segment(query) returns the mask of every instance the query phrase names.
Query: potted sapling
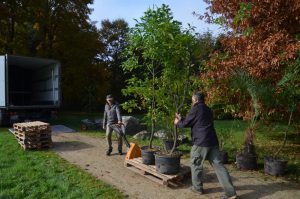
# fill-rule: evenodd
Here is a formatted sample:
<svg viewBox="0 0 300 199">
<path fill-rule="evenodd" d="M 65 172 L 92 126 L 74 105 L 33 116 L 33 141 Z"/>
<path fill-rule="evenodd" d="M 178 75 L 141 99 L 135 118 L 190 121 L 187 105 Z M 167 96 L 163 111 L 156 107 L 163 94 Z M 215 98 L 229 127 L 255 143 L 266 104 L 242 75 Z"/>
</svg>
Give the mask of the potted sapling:
<svg viewBox="0 0 300 199">
<path fill-rule="evenodd" d="M 183 31 L 181 23 L 173 19 L 172 13 L 169 7 L 163 4 L 161 7 L 154 9 L 148 9 L 136 24 L 129 32 L 128 39 L 128 45 L 124 52 L 127 59 L 123 65 L 124 70 L 132 74 L 132 78 L 127 81 L 127 86 L 123 91 L 124 94 L 133 98 L 125 103 L 125 108 L 139 108 L 145 110 L 151 121 L 151 137 L 149 146 L 142 148 L 142 159 L 144 152 L 151 152 L 151 158 L 155 152 L 152 145 L 153 136 L 158 122 L 167 121 L 172 123 L 176 110 L 179 106 L 181 101 L 186 99 L 189 89 L 196 85 L 190 79 L 198 79 L 199 71 L 195 72 L 199 68 L 199 64 L 195 58 L 195 54 L 199 47 L 195 35 L 192 35 L 193 29 L 191 28 Z M 167 125 L 172 132 L 175 141 L 169 155 L 174 157 L 178 132 L 176 128 Z M 155 154 L 155 163 L 160 156 Z M 177 108 L 173 102 L 175 97 L 176 102 Z M 176 91 L 178 95 L 173 95 Z M 175 170 L 170 173 L 178 172 Z M 185 89 L 182 87 L 188 87 Z"/>
<path fill-rule="evenodd" d="M 141 149 L 142 162 L 147 165 L 155 165 L 155 160 L 154 153 L 160 149 L 152 146 L 156 125 L 157 115 L 158 117 L 156 102 L 156 85 L 158 81 L 156 75 L 156 67 L 154 61 L 150 64 L 143 63 L 146 65 L 147 70 L 144 70 L 144 77 L 140 79 L 133 77 L 130 79 L 128 81 L 127 87 L 124 89 L 122 91 L 125 96 L 129 95 L 133 95 L 135 98 L 128 101 L 122 104 L 123 108 L 129 112 L 135 109 L 143 109 L 147 111 L 145 118 L 151 126 L 151 131 L 149 143 L 147 146 L 142 146 Z M 124 70 L 131 70 L 132 64 L 130 60 L 124 63 Z M 152 78 L 147 78 L 150 76 Z"/>
<path fill-rule="evenodd" d="M 280 104 L 283 101 L 287 103 L 287 107 L 289 107 L 289 113 L 290 111 L 289 118 L 287 128 L 284 132 L 284 138 L 282 142 L 282 144 L 279 148 L 274 154 L 273 156 L 266 156 L 264 159 L 264 169 L 265 173 L 270 175 L 277 176 L 283 176 L 285 173 L 287 169 L 287 165 L 288 161 L 286 159 L 279 157 L 279 155 L 283 148 L 285 147 L 287 139 L 287 133 L 291 124 L 293 115 L 297 108 L 297 103 L 300 99 L 300 95 L 298 91 L 296 90 L 299 90 L 299 84 L 296 83 L 299 82 L 300 78 L 300 60 L 298 57 L 295 62 L 289 70 L 287 70 L 282 78 L 279 82 L 278 85 L 281 89 L 279 90 L 282 90 Z"/>
<path fill-rule="evenodd" d="M 289 162 L 285 159 L 278 156 L 284 147 L 286 143 L 287 137 L 287 129 L 284 133 L 284 137 L 282 145 L 279 148 L 275 153 L 273 156 L 265 156 L 264 161 L 264 172 L 267 174 L 275 176 L 282 176 L 285 174 L 287 167 L 287 163 Z M 290 120 L 288 125 L 289 126 L 290 124 Z"/>
<path fill-rule="evenodd" d="M 251 118 L 249 127 L 245 130 L 244 143 L 243 149 L 240 153 L 236 155 L 236 162 L 237 168 L 245 170 L 253 170 L 258 168 L 257 161 L 258 157 L 255 151 L 255 147 L 254 143 L 256 122 L 259 116 L 260 111 L 259 100 L 261 95 L 265 89 L 264 85 L 259 83 L 257 80 L 245 71 L 241 70 L 235 70 L 232 78 L 232 82 L 233 87 L 239 90 L 243 95 L 251 97 L 250 103 L 252 107 L 247 107 L 250 113 L 250 118 Z"/>
<path fill-rule="evenodd" d="M 188 106 L 184 106 L 189 99 L 189 96 L 193 91 L 198 83 L 197 77 L 189 76 L 187 72 L 185 74 L 187 76 L 180 76 L 184 73 L 182 72 L 177 74 L 176 79 L 180 81 L 175 81 L 171 78 L 169 79 L 165 79 L 166 84 L 165 88 L 162 92 L 164 96 L 158 99 L 162 99 L 158 101 L 158 106 L 161 107 L 161 111 L 163 112 L 164 118 L 161 119 L 161 121 L 165 121 L 165 126 L 169 127 L 169 131 L 172 132 L 172 136 L 173 140 L 172 147 L 170 150 L 165 151 L 161 150 L 155 154 L 155 160 L 156 170 L 161 173 L 166 174 L 177 174 L 180 170 L 180 162 L 182 154 L 181 152 L 176 150 L 176 148 L 178 145 L 178 139 L 179 131 L 176 125 L 174 125 L 174 121 L 175 113 L 186 112 L 189 108 Z"/>
<path fill-rule="evenodd" d="M 226 142 L 230 137 L 229 133 L 228 133 L 222 129 L 221 128 L 219 135 L 218 133 L 219 140 L 220 158 L 221 162 L 224 164 L 228 163 L 228 152 L 225 151 L 224 147 Z"/>
</svg>

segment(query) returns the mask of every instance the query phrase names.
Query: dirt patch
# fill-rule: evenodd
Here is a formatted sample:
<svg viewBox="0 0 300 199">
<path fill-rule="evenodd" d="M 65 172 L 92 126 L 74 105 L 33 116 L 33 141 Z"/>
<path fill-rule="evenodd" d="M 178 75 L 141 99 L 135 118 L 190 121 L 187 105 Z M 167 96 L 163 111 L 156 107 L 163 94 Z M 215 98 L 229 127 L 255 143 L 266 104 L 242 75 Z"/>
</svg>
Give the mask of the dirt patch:
<svg viewBox="0 0 300 199">
<path fill-rule="evenodd" d="M 117 152 L 117 142 L 113 143 L 114 149 L 111 156 L 105 156 L 106 146 L 106 140 L 99 138 L 95 138 L 75 133 L 54 133 L 52 137 L 54 144 L 53 150 L 66 160 L 81 167 L 83 169 L 100 179 L 114 186 L 123 192 L 128 198 L 137 199 L 151 199 L 155 198 L 164 199 L 174 198 L 183 199 L 202 198 L 204 199 L 209 198 L 213 199 L 218 198 L 223 194 L 223 190 L 219 183 L 213 170 L 209 164 L 205 165 L 204 185 L 205 195 L 199 195 L 190 191 L 189 188 L 191 185 L 190 179 L 183 180 L 184 186 L 179 188 L 173 189 L 159 185 L 140 175 L 135 173 L 124 167 L 124 160 L 125 156 L 120 156 Z M 292 183 L 284 181 L 280 179 L 263 175 L 256 172 L 242 172 L 230 167 L 229 171 L 232 177 L 234 185 L 240 198 L 245 199 L 289 199 L 300 198 L 300 186 Z M 189 166 L 189 160 L 185 158 L 182 163 Z"/>
</svg>

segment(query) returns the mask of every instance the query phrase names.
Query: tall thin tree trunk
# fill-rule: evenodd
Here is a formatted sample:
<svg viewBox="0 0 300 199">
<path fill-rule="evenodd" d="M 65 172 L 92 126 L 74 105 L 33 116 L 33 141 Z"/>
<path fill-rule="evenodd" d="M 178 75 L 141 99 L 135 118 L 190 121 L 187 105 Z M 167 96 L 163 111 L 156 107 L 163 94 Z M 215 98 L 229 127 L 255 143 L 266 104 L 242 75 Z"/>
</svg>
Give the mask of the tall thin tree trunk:
<svg viewBox="0 0 300 199">
<path fill-rule="evenodd" d="M 155 100 L 155 94 L 154 96 L 155 90 L 155 73 L 154 68 L 153 66 L 152 73 L 152 94 L 153 96 L 151 104 L 151 135 L 149 143 L 149 147 L 150 149 L 152 148 L 152 144 L 154 135 L 155 125 L 155 120 L 153 119 L 154 117 Z"/>
<path fill-rule="evenodd" d="M 174 150 L 175 151 L 177 143 L 178 135 L 178 129 L 176 125 L 174 125 L 174 129 L 175 131 L 174 136 L 174 140 L 172 150 L 170 151 L 170 155 L 173 154 Z"/>
<path fill-rule="evenodd" d="M 275 154 L 274 153 L 273 159 L 277 158 L 277 157 L 280 152 L 284 147 L 286 143 L 287 139 L 287 132 L 289 127 L 291 123 L 293 112 L 292 110 L 289 117 L 288 125 L 286 131 L 284 133 L 284 140 L 282 144 Z"/>
</svg>

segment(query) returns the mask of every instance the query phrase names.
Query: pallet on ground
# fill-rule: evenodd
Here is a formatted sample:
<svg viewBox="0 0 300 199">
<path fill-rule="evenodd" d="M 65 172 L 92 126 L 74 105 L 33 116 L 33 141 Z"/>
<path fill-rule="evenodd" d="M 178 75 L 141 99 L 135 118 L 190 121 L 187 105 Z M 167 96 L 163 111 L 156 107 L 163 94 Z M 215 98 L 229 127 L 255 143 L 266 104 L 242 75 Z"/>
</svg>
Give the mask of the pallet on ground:
<svg viewBox="0 0 300 199">
<path fill-rule="evenodd" d="M 169 175 L 160 173 L 156 170 L 155 165 L 146 165 L 142 163 L 142 158 L 140 157 L 138 158 L 131 159 L 129 160 L 125 160 L 125 167 L 148 178 L 153 181 L 162 185 L 168 186 L 177 187 L 181 186 L 182 184 L 180 181 L 185 177 L 190 175 L 190 167 L 182 165 L 181 165 L 179 173 L 174 175 Z"/>
<path fill-rule="evenodd" d="M 31 144 L 24 144 L 20 142 L 18 142 L 20 145 L 24 150 L 31 149 L 47 149 L 51 148 L 53 144 L 51 143 L 47 143 Z"/>
<path fill-rule="evenodd" d="M 17 139 L 19 143 L 20 142 L 24 144 L 30 144 L 28 145 L 33 144 L 41 144 L 39 143 L 43 144 L 52 143 L 52 139 L 51 138 L 49 139 L 40 140 L 36 141 L 38 140 L 24 139 Z"/>
<path fill-rule="evenodd" d="M 51 137 L 51 132 L 47 133 L 37 134 L 31 133 L 33 134 L 23 133 L 22 133 L 14 131 L 14 135 L 19 138 L 25 138 L 23 139 L 28 138 L 34 138 L 38 139 L 47 138 Z"/>
<path fill-rule="evenodd" d="M 16 139 L 21 140 L 26 140 L 38 142 L 41 141 L 45 141 L 50 140 L 53 138 L 50 136 L 41 137 L 37 137 L 23 136 L 15 135 Z"/>
<path fill-rule="evenodd" d="M 31 122 L 17 123 L 13 124 L 13 127 L 15 131 L 20 131 L 33 132 L 41 130 L 50 130 L 50 127 L 48 123 L 46 123 L 38 121 L 33 121 L 35 122 Z"/>
<path fill-rule="evenodd" d="M 48 123 L 41 122 L 37 121 L 33 122 L 21 123 L 16 123 L 13 125 L 14 129 L 14 134 L 18 142 L 22 147 L 24 149 L 37 149 L 48 148 L 52 147 L 51 129 Z"/>
</svg>

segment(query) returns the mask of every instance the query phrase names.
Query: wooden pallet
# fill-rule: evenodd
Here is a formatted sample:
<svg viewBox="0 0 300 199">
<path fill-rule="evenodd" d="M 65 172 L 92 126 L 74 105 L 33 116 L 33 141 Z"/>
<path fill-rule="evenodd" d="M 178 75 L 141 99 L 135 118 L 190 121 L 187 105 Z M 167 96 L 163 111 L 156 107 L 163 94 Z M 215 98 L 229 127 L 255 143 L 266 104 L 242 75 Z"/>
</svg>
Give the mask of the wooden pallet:
<svg viewBox="0 0 300 199">
<path fill-rule="evenodd" d="M 22 139 L 31 138 L 38 139 L 49 138 L 51 137 L 51 133 L 34 134 L 32 134 L 22 133 L 14 131 L 14 135 L 18 138 L 24 138 Z"/>
<path fill-rule="evenodd" d="M 17 123 L 13 124 L 13 127 L 15 131 L 30 132 L 37 132 L 42 130 L 46 130 L 49 131 L 50 129 L 50 127 L 48 123 L 46 123 L 38 121 L 33 121 L 35 122 L 31 122 Z"/>
<path fill-rule="evenodd" d="M 49 139 L 36 140 L 30 139 L 17 139 L 19 143 L 20 142 L 24 144 L 37 144 L 42 143 L 40 144 L 48 143 L 52 143 L 52 139 L 51 138 Z"/>
<path fill-rule="evenodd" d="M 22 147 L 24 149 L 39 149 L 48 148 L 52 147 L 51 131 L 50 127 L 48 123 L 40 122 L 41 121 L 36 121 L 34 122 L 16 123 L 13 125 L 14 129 L 14 134 L 18 142 Z"/>
<path fill-rule="evenodd" d="M 51 143 L 53 142 L 49 143 L 45 143 L 31 144 L 23 144 L 22 142 L 18 142 L 20 145 L 24 150 L 31 149 L 47 149 L 51 148 L 53 144 Z"/>
<path fill-rule="evenodd" d="M 162 185 L 167 186 L 178 187 L 183 185 L 180 181 L 186 176 L 190 176 L 190 167 L 182 165 L 181 166 L 179 173 L 174 175 L 168 175 L 159 173 L 156 169 L 155 165 L 146 165 L 142 163 L 142 158 L 140 157 L 138 158 L 131 159 L 129 160 L 125 160 L 125 167 L 148 178 L 153 181 Z"/>
</svg>

